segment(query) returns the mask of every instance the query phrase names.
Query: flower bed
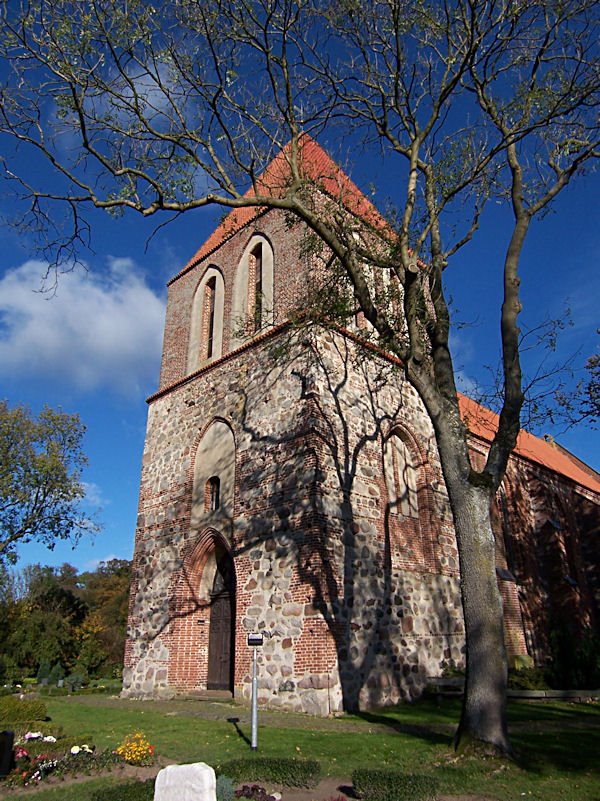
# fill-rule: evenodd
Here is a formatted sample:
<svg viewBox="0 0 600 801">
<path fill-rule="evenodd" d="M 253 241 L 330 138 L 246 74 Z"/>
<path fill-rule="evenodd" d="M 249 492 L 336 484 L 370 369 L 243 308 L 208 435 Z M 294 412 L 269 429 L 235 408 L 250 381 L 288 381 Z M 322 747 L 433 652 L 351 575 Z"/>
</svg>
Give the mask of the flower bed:
<svg viewBox="0 0 600 801">
<path fill-rule="evenodd" d="M 14 767 L 10 773 L 0 781 L 0 787 L 21 787 L 39 783 L 49 776 L 63 777 L 102 771 L 126 764 L 150 766 L 154 761 L 154 748 L 147 740 L 142 732 L 136 731 L 126 737 L 121 744 L 114 749 L 97 752 L 93 744 L 81 743 L 72 745 L 68 742 L 62 742 L 52 735 L 46 735 L 41 731 L 29 731 L 15 741 L 13 752 Z"/>
</svg>

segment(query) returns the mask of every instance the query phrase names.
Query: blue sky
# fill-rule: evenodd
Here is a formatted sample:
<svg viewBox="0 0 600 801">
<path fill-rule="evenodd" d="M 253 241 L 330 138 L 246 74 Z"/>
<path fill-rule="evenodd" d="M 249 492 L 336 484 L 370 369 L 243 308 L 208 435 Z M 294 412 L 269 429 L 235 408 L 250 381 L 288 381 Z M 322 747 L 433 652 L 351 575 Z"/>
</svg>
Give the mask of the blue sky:
<svg viewBox="0 0 600 801">
<path fill-rule="evenodd" d="M 86 254 L 87 271 L 79 267 L 61 276 L 54 294 L 38 292 L 47 265 L 37 257 L 32 241 L 4 225 L 0 230 L 0 395 L 12 405 L 25 402 L 36 413 L 44 403 L 78 413 L 87 427 L 85 448 L 90 463 L 84 477 L 89 511 L 95 511 L 104 528 L 95 538 L 82 540 L 75 549 L 61 542 L 52 552 L 34 544 L 20 548 L 20 566 L 33 562 L 58 565 L 67 560 L 81 570 L 91 569 L 101 560 L 132 557 L 141 459 L 147 412 L 145 398 L 157 389 L 167 280 L 183 266 L 216 225 L 222 213 L 219 209 L 206 209 L 187 214 L 149 239 L 155 223 L 131 216 L 115 219 L 99 212 L 91 216 L 94 252 Z M 532 327 L 548 317 L 560 317 L 568 304 L 574 323 L 559 339 L 558 360 L 579 352 L 574 361 L 579 368 L 599 344 L 595 330 L 600 324 L 600 222 L 598 211 L 600 180 L 593 174 L 567 190 L 544 220 L 534 222 L 522 260 L 524 322 Z M 495 363 L 498 351 L 499 268 L 506 229 L 506 208 L 491 206 L 479 236 L 452 262 L 446 281 L 460 320 L 470 323 L 453 336 L 453 349 L 465 389 L 486 377 L 482 365 Z M 596 469 L 600 469 L 597 433 L 584 426 L 564 432 L 549 425 L 537 433 L 548 432 Z M 343 161 L 360 187 L 379 186 L 382 191 L 372 199 L 381 204 L 393 190 L 392 176 L 380 164 L 360 158 L 354 166 L 347 159 Z M 8 185 L 0 187 L 0 212 L 9 216 L 15 209 Z M 539 353 L 527 356 L 531 368 L 540 360 Z"/>
</svg>

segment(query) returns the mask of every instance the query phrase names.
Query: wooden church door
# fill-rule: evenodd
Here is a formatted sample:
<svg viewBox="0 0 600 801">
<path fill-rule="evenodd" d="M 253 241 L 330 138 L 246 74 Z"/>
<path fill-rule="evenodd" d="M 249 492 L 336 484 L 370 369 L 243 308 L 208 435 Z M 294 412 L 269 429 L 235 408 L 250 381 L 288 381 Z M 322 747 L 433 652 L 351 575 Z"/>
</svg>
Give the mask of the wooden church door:
<svg viewBox="0 0 600 801">
<path fill-rule="evenodd" d="M 223 554 L 218 560 L 211 596 L 207 689 L 233 690 L 234 649 L 235 591 L 234 573 L 232 561 L 228 554 Z"/>
</svg>

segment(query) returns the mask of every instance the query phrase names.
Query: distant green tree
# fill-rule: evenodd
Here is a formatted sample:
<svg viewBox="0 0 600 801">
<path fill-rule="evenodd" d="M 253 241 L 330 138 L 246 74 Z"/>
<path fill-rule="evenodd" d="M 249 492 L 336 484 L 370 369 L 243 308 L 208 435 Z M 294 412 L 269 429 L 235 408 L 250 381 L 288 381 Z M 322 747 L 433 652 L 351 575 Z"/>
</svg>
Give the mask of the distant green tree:
<svg viewBox="0 0 600 801">
<path fill-rule="evenodd" d="M 15 605 L 13 621 L 7 645 L 9 653 L 24 670 L 30 674 L 36 672 L 42 662 L 46 661 L 50 664 L 57 662 L 71 667 L 76 663 L 78 654 L 78 642 L 77 629 L 85 619 L 87 612 L 86 604 L 71 590 L 62 587 L 59 580 L 60 571 L 48 566 L 34 565 L 26 568 L 23 572 L 25 592 Z"/>
<path fill-rule="evenodd" d="M 41 659 L 38 667 L 37 676 L 38 682 L 49 678 L 51 667 L 47 658 Z"/>
<path fill-rule="evenodd" d="M 0 565 L 0 679 L 13 680 L 16 676 L 37 674 L 38 678 L 48 678 L 52 684 L 64 677 L 66 672 L 84 677 L 112 676 L 122 669 L 129 592 L 131 562 L 116 559 L 101 563 L 96 570 L 79 574 L 75 567 L 66 563 L 57 568 L 37 564 L 27 566 L 15 574 Z"/>
<path fill-rule="evenodd" d="M 0 561 L 16 562 L 17 556 L 16 545 L 35 540 L 52 549 L 57 539 L 78 538 L 83 531 L 92 532 L 98 527 L 80 510 L 80 503 L 86 494 L 81 479 L 81 472 L 87 461 L 81 447 L 85 429 L 77 414 L 71 415 L 45 407 L 36 419 L 24 405 L 10 409 L 6 401 L 0 401 Z"/>
<path fill-rule="evenodd" d="M 115 559 L 100 563 L 95 571 L 82 573 L 78 578 L 80 596 L 90 610 L 90 617 L 94 615 L 94 627 L 86 631 L 85 650 L 91 651 L 94 641 L 97 654 L 103 652 L 105 656 L 102 669 L 104 673 L 122 668 L 128 608 L 131 571 L 131 561 Z M 90 673 L 94 674 L 93 670 L 87 669 Z"/>
<path fill-rule="evenodd" d="M 91 677 L 100 675 L 107 661 L 108 653 L 104 646 L 103 641 L 106 628 L 98 612 L 94 611 L 87 615 L 76 631 L 79 644 L 76 671 Z"/>
<path fill-rule="evenodd" d="M 14 576 L 9 572 L 5 566 L 0 563 L 0 681 L 5 681 L 10 680 L 9 674 L 15 666 L 14 661 L 8 651 L 8 640 L 12 625 L 15 607 Z"/>
</svg>

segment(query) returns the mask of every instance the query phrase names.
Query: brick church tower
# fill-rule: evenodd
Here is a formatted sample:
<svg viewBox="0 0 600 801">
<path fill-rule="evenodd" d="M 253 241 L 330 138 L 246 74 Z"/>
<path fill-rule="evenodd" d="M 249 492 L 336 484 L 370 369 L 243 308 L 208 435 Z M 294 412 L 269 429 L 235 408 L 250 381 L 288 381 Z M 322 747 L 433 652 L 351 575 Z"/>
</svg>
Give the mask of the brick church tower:
<svg viewBox="0 0 600 801">
<path fill-rule="evenodd" d="M 242 699 L 251 697 L 251 653 L 246 636 L 253 631 L 266 635 L 259 656 L 259 701 L 269 706 L 321 714 L 394 702 L 419 695 L 428 677 L 463 662 L 464 640 L 455 536 L 431 424 L 420 402 L 394 362 L 379 353 L 367 359 L 357 337 L 361 322 L 333 330 L 289 323 L 306 302 L 314 268 L 302 224 L 291 224 L 284 212 L 247 209 L 232 211 L 186 266 L 170 281 L 159 391 L 151 397 L 142 472 L 124 676 L 124 696 L 161 697 L 221 689 Z M 540 501 L 540 518 L 516 527 L 508 549 L 503 514 L 497 514 L 499 579 L 504 597 L 508 646 L 511 654 L 527 654 L 542 624 L 524 609 L 515 570 L 527 579 L 536 568 L 517 554 L 531 551 L 530 539 L 548 523 Z M 323 193 L 344 191 L 361 214 L 377 213 L 318 145 L 308 139 L 302 155 L 322 177 Z M 600 484 L 597 474 L 564 457 L 569 487 L 592 510 L 597 527 Z M 522 470 L 547 470 L 538 457 L 514 456 L 501 510 L 517 515 L 524 496 Z M 598 603 L 598 585 L 586 585 L 584 605 L 591 620 Z M 485 420 L 474 425 L 474 450 L 486 451 Z"/>
</svg>

